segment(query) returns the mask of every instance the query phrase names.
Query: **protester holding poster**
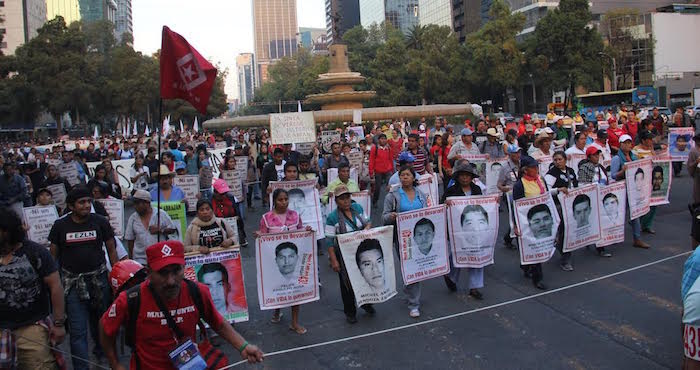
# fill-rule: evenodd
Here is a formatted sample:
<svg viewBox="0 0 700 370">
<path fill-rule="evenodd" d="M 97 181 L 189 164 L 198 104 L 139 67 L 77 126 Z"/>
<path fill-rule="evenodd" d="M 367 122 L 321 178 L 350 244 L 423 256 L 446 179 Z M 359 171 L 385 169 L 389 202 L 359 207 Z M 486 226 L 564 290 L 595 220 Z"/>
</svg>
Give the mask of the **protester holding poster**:
<svg viewBox="0 0 700 370">
<path fill-rule="evenodd" d="M 591 146 L 586 149 L 587 159 L 581 162 L 578 177 L 579 183 L 583 186 L 590 183 L 602 186 L 608 185 L 610 181 L 610 177 L 604 167 L 600 164 L 603 154 L 600 148 L 596 146 Z M 620 224 L 622 229 L 622 235 L 624 239 L 624 216 L 622 221 L 617 220 L 603 219 L 603 211 L 599 211 L 606 208 L 601 206 L 606 204 L 602 197 L 608 193 L 603 194 L 599 191 L 598 196 L 599 202 L 598 207 L 601 223 L 601 233 L 600 240 L 597 244 L 596 248 L 597 252 L 600 257 L 612 257 L 611 253 L 605 250 L 604 246 L 610 244 L 605 244 L 605 238 L 606 232 L 617 232 L 616 229 L 612 229 L 613 225 Z M 615 208 L 611 204 L 607 204 L 611 211 Z M 616 197 L 617 203 L 619 206 L 619 201 Z M 622 213 L 624 215 L 624 203 Z M 624 192 L 624 183 L 622 188 Z"/>
<path fill-rule="evenodd" d="M 600 221 L 598 193 L 598 188 L 597 184 L 589 184 L 579 188 L 570 190 L 568 194 L 560 194 L 558 199 L 563 212 L 562 217 L 563 221 L 566 225 L 564 234 L 562 252 L 569 252 L 585 246 L 593 245 L 599 241 L 601 232 Z"/>
<path fill-rule="evenodd" d="M 236 224 L 230 227 L 237 229 L 233 231 L 239 236 L 239 242 L 242 247 L 247 247 L 248 244 L 243 222 L 240 216 L 240 204 L 235 202 L 235 198 L 228 185 L 223 179 L 215 179 L 213 183 L 214 192 L 212 198 L 212 204 L 215 216 L 221 219 L 236 218 Z"/>
<path fill-rule="evenodd" d="M 278 188 L 272 192 L 272 201 L 273 208 L 262 216 L 259 226 L 259 230 L 256 234 L 256 238 L 260 238 L 261 235 L 303 230 L 312 231 L 310 226 L 303 227 L 302 220 L 296 211 L 289 209 L 289 196 L 288 191 L 282 188 Z M 294 250 L 289 249 L 280 252 L 281 260 L 280 272 L 294 270 L 294 266 L 290 267 L 293 258 Z M 290 328 L 300 335 L 306 333 L 306 329 L 298 323 L 299 311 L 300 305 L 291 305 L 292 317 L 292 322 Z M 270 322 L 275 323 L 281 322 L 282 313 L 278 307 L 274 312 Z M 298 257 L 298 250 L 294 254 Z"/>
<path fill-rule="evenodd" d="M 481 197 L 482 189 L 472 181 L 479 175 L 473 165 L 461 163 L 454 167 L 453 177 L 456 183 L 446 190 L 440 202 L 448 205 L 449 219 L 448 223 L 451 249 L 450 254 L 450 273 L 444 276 L 445 283 L 450 291 L 456 291 L 461 288 L 460 277 L 464 271 L 468 276 L 466 287 L 469 291 L 469 295 L 482 301 L 484 295 L 478 290 L 484 287 L 483 272 L 483 267 L 493 263 L 494 249 L 498 231 L 498 207 L 499 197 Z"/>
<path fill-rule="evenodd" d="M 273 191 L 277 189 L 284 189 L 288 191 L 289 209 L 296 211 L 302 219 L 303 224 L 311 227 L 316 233 L 316 238 L 320 239 L 324 237 L 323 219 L 318 191 L 316 188 L 317 183 L 316 179 L 300 181 L 295 181 L 298 175 L 297 164 L 289 162 L 285 165 L 285 174 L 287 175 L 283 181 L 270 183 L 269 189 Z M 271 201 L 271 209 L 273 205 Z"/>
<path fill-rule="evenodd" d="M 135 212 L 131 214 L 127 221 L 124 234 L 124 239 L 127 245 L 129 255 L 133 260 L 146 265 L 146 248 L 151 245 L 157 243 L 159 239 L 168 240 L 168 236 L 177 233 L 177 229 L 174 223 L 166 212 L 159 209 L 156 213 L 156 208 L 151 205 L 151 199 L 150 195 L 146 190 L 135 190 L 132 200 Z"/>
<path fill-rule="evenodd" d="M 501 158 L 499 159 L 490 159 L 486 162 L 485 171 L 485 180 L 484 182 L 487 187 L 486 194 L 494 194 L 499 193 L 498 185 L 498 181 L 501 171 L 508 161 L 508 158 Z"/>
<path fill-rule="evenodd" d="M 347 234 L 342 234 L 337 236 L 339 246 L 347 271 L 350 283 L 354 291 L 357 305 L 361 306 L 367 303 L 379 303 L 384 302 L 396 295 L 396 286 L 394 264 L 392 255 L 393 233 L 393 226 L 385 226 Z"/>
<path fill-rule="evenodd" d="M 657 206 L 654 202 L 654 196 L 657 196 L 657 202 L 659 202 L 658 198 L 664 195 L 668 196 L 668 192 L 663 193 L 661 187 L 664 174 L 663 167 L 657 165 L 652 162 L 651 184 L 652 188 L 650 196 L 650 205 L 649 212 L 640 218 L 642 232 L 652 234 L 656 233 L 652 228 L 653 223 L 656 214 Z M 639 159 L 652 158 L 653 162 L 655 155 L 666 155 L 668 163 L 670 167 L 670 159 L 667 155 L 668 152 L 664 151 L 654 152 L 653 134 L 649 131 L 641 131 L 639 134 L 640 143 L 631 150 Z M 663 197 L 660 201 L 663 202 Z M 668 173 L 668 167 L 666 173 Z"/>
<path fill-rule="evenodd" d="M 292 306 L 298 307 L 302 304 L 318 300 L 320 298 L 316 256 L 316 242 L 313 231 L 299 231 L 274 234 L 263 234 L 258 237 L 256 245 L 256 257 L 258 294 L 261 310 L 276 309 Z M 298 309 L 293 310 L 293 322 L 290 329 L 301 335 L 306 331 L 298 322 Z"/>
<path fill-rule="evenodd" d="M 575 171 L 571 168 L 567 166 L 567 155 L 562 151 L 556 151 L 553 156 L 553 165 L 544 177 L 546 183 L 549 188 L 565 188 L 570 189 L 578 187 L 578 183 Z M 571 251 L 563 251 L 564 245 L 564 231 L 565 223 L 561 222 L 557 230 L 557 236 L 555 245 L 561 256 L 560 267 L 565 271 L 574 271 L 571 262 Z M 563 219 L 563 213 L 559 198 L 555 198 L 554 201 L 560 219 Z"/>
<path fill-rule="evenodd" d="M 158 180 L 159 182 L 159 186 L 153 188 L 150 192 L 151 197 L 155 203 L 160 199 L 160 202 L 185 202 L 185 193 L 178 187 L 173 184 L 174 172 L 170 171 L 166 165 L 160 165 L 160 172 Z"/>
<path fill-rule="evenodd" d="M 230 248 L 234 243 L 234 231 L 222 220 L 215 216 L 211 202 L 207 200 L 198 200 L 196 210 L 196 216 L 187 228 L 184 241 L 185 248 L 186 252 L 198 252 L 203 254 L 207 254 L 211 248 Z"/>
<path fill-rule="evenodd" d="M 604 247 L 609 245 L 624 242 L 624 234 L 626 206 L 626 187 L 624 182 L 613 182 L 612 184 L 599 187 L 599 211 L 601 223 L 601 239 L 596 246 L 600 256 L 605 257 L 611 257 L 610 253 L 605 251 Z"/>
<path fill-rule="evenodd" d="M 174 185 L 182 189 L 185 194 L 185 198 L 187 202 L 187 206 L 188 212 L 194 212 L 196 205 L 197 200 L 201 198 L 199 180 L 199 175 L 177 175 L 174 179 Z"/>
<path fill-rule="evenodd" d="M 667 156 L 657 156 L 653 158 L 652 165 L 652 180 L 651 207 L 654 207 L 658 205 L 669 204 L 669 197 L 672 179 L 671 172 L 671 162 Z M 644 224 L 643 226 L 643 232 L 644 230 Z"/>
<path fill-rule="evenodd" d="M 692 139 L 695 134 L 695 130 L 694 127 L 668 127 L 668 141 L 669 153 L 672 161 L 686 161 L 690 152 L 694 146 L 694 142 Z"/>
<path fill-rule="evenodd" d="M 60 177 L 57 169 L 55 165 L 48 165 L 46 173 L 47 177 L 39 186 L 39 188 L 47 188 L 51 191 L 54 202 L 60 209 L 62 211 L 66 209 L 65 198 L 66 200 L 67 192 L 71 187 L 65 178 Z"/>
<path fill-rule="evenodd" d="M 23 220 L 26 228 L 27 226 L 27 237 L 28 239 L 45 247 L 49 246 L 48 236 L 52 226 L 58 217 L 57 208 L 52 205 L 47 206 L 43 206 L 27 207 L 23 208 Z"/>
<path fill-rule="evenodd" d="M 550 190 L 539 174 L 539 164 L 533 157 L 525 156 L 521 158 L 521 177 L 514 185 L 513 190 L 514 206 L 516 217 L 516 234 L 519 238 L 521 264 L 525 277 L 531 278 L 535 287 L 542 290 L 547 288 L 542 282 L 543 276 L 541 263 L 550 259 L 555 249 L 554 245 L 559 219 L 551 195 L 556 195 L 560 192 L 568 193 L 568 189 L 564 187 L 559 189 L 555 188 Z"/>
<path fill-rule="evenodd" d="M 347 187 L 352 192 L 359 192 L 360 190 L 358 183 L 350 178 L 350 173 L 351 171 L 348 162 L 343 162 L 338 165 L 338 178 L 328 183 L 325 193 L 321 197 L 321 202 L 324 204 L 328 204 L 328 198 L 334 195 L 334 189 L 338 186 L 343 185 Z"/>
<path fill-rule="evenodd" d="M 515 144 L 511 144 L 507 146 L 506 151 L 508 154 L 508 161 L 504 163 L 497 180 L 497 187 L 506 197 L 506 201 L 509 208 L 509 220 L 508 229 L 504 234 L 503 238 L 505 246 L 510 249 L 514 249 L 516 247 L 511 243 L 514 237 L 512 225 L 514 225 L 514 214 L 512 211 L 512 190 L 515 183 L 518 180 L 521 154 L 521 148 Z"/>
<path fill-rule="evenodd" d="M 397 189 L 392 189 L 385 197 L 382 217 L 385 225 L 396 225 L 398 217 L 400 213 L 413 211 L 428 207 L 428 196 L 415 186 L 417 175 L 412 165 L 404 165 L 398 171 L 401 184 Z M 405 284 L 404 292 L 407 294 L 408 302 L 409 316 L 413 318 L 419 317 L 420 313 L 419 309 L 420 305 L 421 287 L 420 282 L 416 282 L 409 284 Z M 401 251 L 397 245 L 398 253 L 401 257 Z M 433 235 L 436 230 L 433 229 Z"/>
<path fill-rule="evenodd" d="M 617 154 L 612 158 L 610 176 L 618 181 L 626 181 L 627 172 L 630 163 L 638 160 L 637 156 L 632 152 L 633 141 L 629 135 L 621 135 L 619 139 L 620 147 Z M 630 213 L 630 221 L 633 231 L 634 247 L 649 249 L 650 245 L 641 240 L 641 224 L 639 219 L 640 213 L 640 204 L 633 205 L 631 201 L 629 205 Z M 635 191 L 634 202 L 636 203 L 640 198 L 638 194 L 642 193 L 630 188 L 629 182 L 627 182 L 627 192 Z M 644 178 L 640 178 L 644 176 L 643 170 L 638 183 L 643 189 Z M 647 186 L 648 190 L 647 196 L 650 196 L 651 190 L 651 186 Z M 651 161 L 648 160 L 649 173 L 651 171 Z M 631 215 L 633 208 L 637 212 L 636 216 Z M 633 181 L 637 174 L 635 173 L 631 175 Z M 633 198 L 627 193 L 627 198 L 631 200 Z M 636 164 L 634 171 L 639 168 Z M 647 208 L 649 204 L 647 200 L 646 204 Z"/>
<path fill-rule="evenodd" d="M 241 256 L 239 247 L 227 250 L 214 251 L 206 255 L 200 254 L 189 254 L 185 256 L 185 277 L 203 284 L 208 287 L 215 308 L 227 322 L 241 322 L 248 321 L 248 306 L 245 291 L 241 261 Z"/>
<path fill-rule="evenodd" d="M 339 274 L 340 291 L 347 322 L 353 324 L 357 322 L 356 313 L 356 301 L 354 291 L 350 281 L 344 260 L 338 245 L 337 235 L 349 233 L 362 230 L 368 230 L 371 226 L 369 218 L 363 216 L 364 209 L 357 203 L 352 202 L 350 190 L 344 185 L 338 185 L 334 191 L 334 200 L 338 207 L 330 213 L 326 219 L 325 232 L 329 253 L 329 261 L 332 269 Z M 369 315 L 374 315 L 375 311 L 371 303 L 360 305 Z"/>
</svg>

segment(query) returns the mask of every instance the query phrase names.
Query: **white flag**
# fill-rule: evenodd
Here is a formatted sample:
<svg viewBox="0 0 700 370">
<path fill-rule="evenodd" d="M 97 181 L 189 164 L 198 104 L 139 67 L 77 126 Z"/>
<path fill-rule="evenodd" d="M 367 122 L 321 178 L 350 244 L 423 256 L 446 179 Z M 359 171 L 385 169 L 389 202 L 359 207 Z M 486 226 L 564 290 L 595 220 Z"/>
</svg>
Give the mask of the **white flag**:
<svg viewBox="0 0 700 370">
<path fill-rule="evenodd" d="M 167 135 L 169 133 L 170 129 L 170 115 L 164 119 L 162 127 L 162 133 L 163 135 Z"/>
<path fill-rule="evenodd" d="M 184 128 L 182 120 L 179 121 L 180 127 L 180 131 L 181 133 L 184 132 Z"/>
<path fill-rule="evenodd" d="M 93 136 L 96 141 L 99 137 L 98 133 L 98 129 L 96 125 L 95 127 L 94 131 L 94 135 Z"/>
<path fill-rule="evenodd" d="M 195 116 L 193 128 L 194 132 L 198 132 L 199 130 L 199 128 L 197 116 Z"/>
<path fill-rule="evenodd" d="M 302 112 L 302 108 L 301 103 L 302 102 L 298 101 L 298 112 Z"/>
<path fill-rule="evenodd" d="M 138 130 L 137 125 L 138 127 L 137 121 L 134 121 L 133 127 L 132 136 L 138 136 Z"/>
<path fill-rule="evenodd" d="M 145 135 L 146 137 L 150 136 L 150 130 L 148 125 L 146 125 L 145 130 Z"/>
</svg>

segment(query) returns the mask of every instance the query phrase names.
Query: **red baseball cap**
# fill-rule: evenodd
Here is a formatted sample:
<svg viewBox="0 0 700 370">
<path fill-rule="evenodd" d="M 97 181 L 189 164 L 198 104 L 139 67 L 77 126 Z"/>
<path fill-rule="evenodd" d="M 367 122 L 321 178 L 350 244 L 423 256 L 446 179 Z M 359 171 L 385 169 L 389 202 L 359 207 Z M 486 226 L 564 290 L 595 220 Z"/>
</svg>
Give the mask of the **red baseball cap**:
<svg viewBox="0 0 700 370">
<path fill-rule="evenodd" d="M 585 152 L 586 156 L 590 156 L 597 153 L 598 153 L 602 151 L 598 148 L 594 146 L 589 146 L 586 150 Z"/>
<path fill-rule="evenodd" d="M 185 265 L 184 254 L 184 245 L 179 241 L 171 240 L 169 241 L 163 241 L 147 247 L 146 252 L 148 265 L 153 271 L 157 271 L 169 265 L 174 264 Z"/>
</svg>

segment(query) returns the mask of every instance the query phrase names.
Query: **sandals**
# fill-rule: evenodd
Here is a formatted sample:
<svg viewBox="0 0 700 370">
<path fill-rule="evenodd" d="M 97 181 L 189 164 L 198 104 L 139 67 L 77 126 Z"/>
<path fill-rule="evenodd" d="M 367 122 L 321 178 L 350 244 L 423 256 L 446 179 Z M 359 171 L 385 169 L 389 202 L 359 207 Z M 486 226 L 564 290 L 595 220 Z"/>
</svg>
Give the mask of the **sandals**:
<svg viewBox="0 0 700 370">
<path fill-rule="evenodd" d="M 305 327 L 301 326 L 297 326 L 296 328 L 291 325 L 289 327 L 290 330 L 295 332 L 300 335 L 306 334 L 307 330 Z"/>
</svg>

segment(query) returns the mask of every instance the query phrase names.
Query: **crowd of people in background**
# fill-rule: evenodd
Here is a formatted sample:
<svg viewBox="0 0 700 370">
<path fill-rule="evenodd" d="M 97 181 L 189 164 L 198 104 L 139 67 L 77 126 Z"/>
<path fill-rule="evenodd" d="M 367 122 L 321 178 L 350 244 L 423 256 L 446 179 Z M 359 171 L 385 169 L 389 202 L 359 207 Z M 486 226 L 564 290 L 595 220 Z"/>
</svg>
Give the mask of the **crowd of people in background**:
<svg viewBox="0 0 700 370">
<path fill-rule="evenodd" d="M 268 129 L 230 129 L 220 133 L 208 132 L 174 131 L 165 134 L 159 147 L 157 135 L 129 137 L 111 135 L 75 141 L 63 136 L 53 143 L 28 142 L 1 143 L 0 204 L 5 217 L 0 218 L 0 271 L 17 284 L 0 287 L 0 329 L 40 343 L 61 343 L 68 322 L 74 369 L 87 369 L 90 356 L 88 337 L 93 338 L 93 357 L 115 359 L 113 348 L 102 345 L 117 332 L 109 308 L 114 298 L 107 272 L 121 260 L 130 259 L 142 264 L 162 266 L 165 272 L 152 266 L 149 274 L 166 296 L 172 296 L 167 276 L 181 274 L 181 270 L 170 271 L 152 247 L 178 230 L 167 213 L 153 206 L 153 202 L 185 202 L 185 192 L 172 182 L 176 175 L 199 175 L 200 192 L 185 233 L 180 254 L 191 252 L 208 253 L 212 248 L 231 248 L 237 231 L 241 248 L 251 243 L 242 225 L 247 213 L 262 206 L 263 214 L 256 236 L 283 230 L 304 230 L 299 214 L 287 207 L 295 195 L 282 189 L 270 191 L 270 182 L 317 179 L 323 205 L 333 198 L 337 208 L 326 217 L 326 238 L 320 242 L 320 253 L 328 255 L 330 267 L 339 274 L 344 312 L 349 323 L 357 322 L 353 291 L 342 280 L 344 267 L 335 236 L 382 224 L 394 225 L 398 213 L 427 207 L 426 195 L 413 185 L 420 175 L 436 173 L 443 203 L 451 196 L 474 196 L 486 193 L 478 172 L 468 159 L 470 155 L 487 155 L 491 158 L 508 158 L 498 177 L 497 189 L 517 199 L 567 191 L 587 183 L 607 184 L 625 179 L 625 163 L 665 152 L 667 128 L 691 125 L 681 109 L 666 119 L 654 108 L 647 117 L 639 117 L 639 110 L 622 105 L 619 111 L 600 114 L 595 121 L 587 121 L 578 113 L 568 115 L 552 111 L 542 118 L 527 114 L 511 123 L 488 115 L 459 121 L 437 117 L 410 122 L 404 119 L 364 123 L 360 136 L 352 123 L 319 125 L 317 142 L 307 147 L 293 144 L 272 145 Z M 21 208 L 36 205 L 57 207 L 61 216 L 51 228 L 48 248 L 26 240 Z M 453 269 L 443 277 L 448 291 L 462 290 L 475 299 L 484 299 L 484 269 Z M 105 209 L 93 199 L 124 199 L 135 209 L 126 220 L 124 238 L 116 238 Z M 209 311 L 204 318 L 250 361 L 259 361 L 263 354 L 222 323 L 222 319 Z M 15 338 L 18 359 L 25 364 L 55 363 L 55 354 L 46 348 Z M 236 169 L 236 158 L 248 157 L 248 168 L 242 184 L 244 197 L 235 197 L 228 183 L 213 174 Z M 654 234 L 654 211 L 631 222 L 634 247 L 649 248 L 641 234 Z M 694 180 L 693 199 L 700 203 L 699 135 L 686 167 Z M 409 317 L 420 317 L 421 282 L 405 286 Z M 350 200 L 350 194 L 367 189 L 371 193 L 374 217 L 364 218 L 362 207 Z M 522 266 L 524 275 L 539 289 L 546 289 L 541 264 Z M 565 271 L 574 271 L 572 253 L 562 251 L 562 238 L 557 238 L 557 249 L 561 252 L 559 266 Z M 50 185 L 63 184 L 67 193 L 64 205 L 55 204 Z M 300 306 L 293 306 L 291 329 L 301 335 L 307 331 L 300 323 Z M 76 182 L 62 176 L 59 167 L 74 166 L 78 174 Z M 576 171 L 567 166 L 567 155 L 585 154 Z M 128 172 L 118 172 L 113 161 L 135 159 Z M 508 229 L 502 237 L 506 248 L 518 248 Z M 321 132 L 336 130 L 340 139 L 325 143 Z M 551 168 L 542 173 L 538 164 L 543 157 L 553 157 Z M 220 220 L 239 216 L 238 231 Z M 612 257 L 612 253 L 604 248 L 594 248 L 599 257 Z M 682 176 L 682 162 L 673 163 L 674 176 Z M 213 150 L 227 148 L 219 161 L 210 155 Z M 362 156 L 359 166 L 350 164 L 355 152 Z M 119 176 L 127 176 L 132 189 L 125 189 Z M 283 313 L 276 309 L 270 321 L 279 322 Z M 376 314 L 372 304 L 360 307 L 369 314 Z M 337 177 L 329 180 L 329 170 L 337 171 Z M 351 171 L 357 171 L 357 182 L 351 178 Z M 207 305 L 212 298 L 203 292 Z M 28 267 L 32 274 L 21 273 Z"/>
</svg>

